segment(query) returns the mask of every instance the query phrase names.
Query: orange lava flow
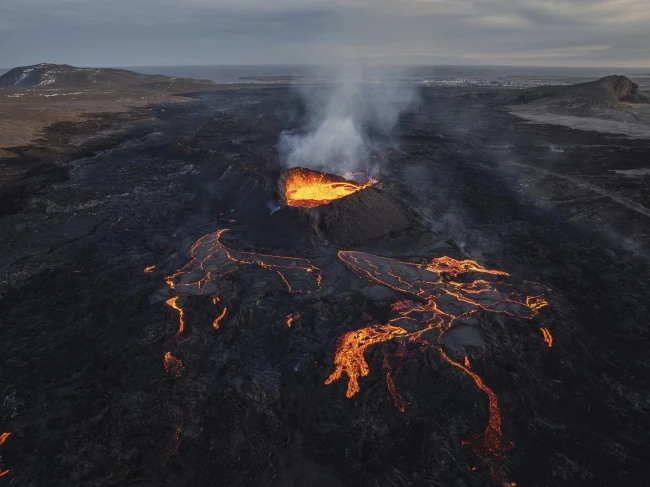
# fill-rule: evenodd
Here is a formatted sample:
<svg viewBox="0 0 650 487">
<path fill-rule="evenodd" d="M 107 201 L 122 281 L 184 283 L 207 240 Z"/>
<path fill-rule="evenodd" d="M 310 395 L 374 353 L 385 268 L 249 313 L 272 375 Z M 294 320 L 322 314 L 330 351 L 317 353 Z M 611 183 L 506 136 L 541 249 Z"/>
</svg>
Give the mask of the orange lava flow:
<svg viewBox="0 0 650 487">
<path fill-rule="evenodd" d="M 166 304 L 172 308 L 178 311 L 179 315 L 179 328 L 177 332 L 174 336 L 174 338 L 178 338 L 183 333 L 184 329 L 184 312 L 182 308 L 178 304 L 178 296 L 166 300 Z"/>
<path fill-rule="evenodd" d="M 550 332 L 547 328 L 541 327 L 540 330 L 542 333 L 543 339 L 550 349 L 552 346 L 553 342 L 553 338 Z"/>
<path fill-rule="evenodd" d="M 446 256 L 433 259 L 430 263 L 426 265 L 426 269 L 432 272 L 440 273 L 445 272 L 449 273 L 452 277 L 456 277 L 461 274 L 473 271 L 498 276 L 509 276 L 509 274 L 505 272 L 497 270 L 490 270 L 483 267 L 473 260 L 457 260 Z"/>
<path fill-rule="evenodd" d="M 360 390 L 358 378 L 367 376 L 370 371 L 369 367 L 363 356 L 367 348 L 375 344 L 385 342 L 390 340 L 396 336 L 402 335 L 406 335 L 407 332 L 401 328 L 390 325 L 380 325 L 382 326 L 369 327 L 347 333 L 340 338 L 337 344 L 337 351 L 334 361 L 335 369 L 325 382 L 327 385 L 340 379 L 343 373 L 347 375 L 349 379 L 346 393 L 346 397 L 350 398 Z"/>
<path fill-rule="evenodd" d="M 221 236 L 229 229 L 222 229 L 214 233 L 208 234 L 200 238 L 190 249 L 191 261 L 173 274 L 166 278 L 166 283 L 177 292 L 202 295 L 205 291 L 205 287 L 219 276 L 223 276 L 236 271 L 239 265 L 255 265 L 278 274 L 287 287 L 290 293 L 309 294 L 319 291 L 321 287 L 322 274 L 320 269 L 305 258 L 276 256 L 236 250 L 225 246 L 220 242 Z"/>
<path fill-rule="evenodd" d="M 386 375 L 387 388 L 393 399 L 396 408 L 402 412 L 405 412 L 406 407 L 406 403 L 402 396 L 396 391 L 394 383 L 390 371 Z"/>
<path fill-rule="evenodd" d="M 203 295 L 216 293 L 217 289 L 216 280 L 238 270 L 240 266 L 248 265 L 255 266 L 277 274 L 290 293 L 309 294 L 318 292 L 321 288 L 322 272 L 308 260 L 300 257 L 287 257 L 262 254 L 232 249 L 222 244 L 220 238 L 228 229 L 222 229 L 217 232 L 205 235 L 193 244 L 190 250 L 191 259 L 186 265 L 164 279 L 166 284 L 178 294 L 166 300 L 166 304 L 178 312 L 179 318 L 179 328 L 172 339 L 177 339 L 183 334 L 185 327 L 185 313 L 179 302 L 180 295 L 185 294 Z M 168 375 L 175 378 L 182 377 L 184 370 L 183 362 L 172 355 L 171 351 L 167 351 L 164 356 L 164 366 Z M 178 410 L 175 432 L 172 440 L 173 452 L 177 451 L 183 426 L 182 410 Z M 229 310 L 225 307 L 212 323 L 213 328 L 218 329 Z M 221 302 L 219 296 L 212 296 L 212 303 L 216 305 Z M 145 272 L 150 272 L 155 266 L 145 268 Z"/>
<path fill-rule="evenodd" d="M 485 384 L 480 376 L 465 366 L 451 359 L 442 348 L 439 348 L 440 355 L 451 365 L 461 370 L 470 376 L 473 380 L 478 388 L 482 390 L 488 397 L 488 409 L 489 415 L 488 424 L 483 434 L 474 436 L 469 443 L 476 454 L 484 459 L 489 468 L 491 476 L 496 483 L 500 482 L 504 483 L 505 474 L 501 465 L 495 461 L 514 446 L 512 442 L 504 438 L 501 431 L 501 415 L 496 394 Z"/>
<path fill-rule="evenodd" d="M 286 317 L 286 323 L 289 328 L 290 328 L 293 323 L 295 319 L 299 318 L 299 314 L 288 313 Z"/>
<path fill-rule="evenodd" d="M 421 265 L 354 251 L 339 251 L 339 257 L 357 276 L 386 286 L 397 292 L 413 296 L 413 300 L 405 299 L 396 302 L 390 307 L 397 315 L 384 324 L 374 324 L 361 329 L 345 333 L 337 342 L 334 360 L 334 370 L 324 383 L 330 384 L 347 374 L 348 380 L 346 397 L 350 398 L 360 390 L 359 380 L 371 372 L 364 356 L 371 346 L 397 339 L 401 350 L 406 342 L 419 344 L 419 350 L 435 348 L 446 362 L 470 376 L 477 387 L 487 395 L 489 415 L 488 424 L 484 433 L 470 441 L 473 451 L 484 460 L 494 481 L 501 484 L 515 485 L 505 481 L 505 472 L 498 460 L 514 445 L 503 437 L 501 430 L 501 416 L 496 395 L 476 372 L 470 370 L 470 360 L 466 356 L 461 363 L 452 359 L 443 348 L 445 333 L 460 321 L 481 310 L 506 314 L 516 318 L 531 319 L 548 303 L 539 292 L 539 284 L 530 283 L 535 293 L 527 296 L 522 294 L 511 284 L 503 281 L 510 276 L 506 272 L 488 269 L 471 260 L 458 260 L 448 257 L 441 257 Z M 387 386 L 397 408 L 403 411 L 406 405 L 396 390 L 390 370 L 386 376 Z M 401 351 L 396 356 L 406 357 Z"/>
<path fill-rule="evenodd" d="M 334 200 L 348 196 L 361 190 L 377 183 L 377 180 L 371 180 L 363 184 L 359 184 L 351 181 L 343 181 L 330 175 L 307 170 L 300 168 L 294 168 L 289 172 L 285 185 L 285 197 L 287 205 L 291 207 L 306 207 L 310 208 L 320 206 L 328 203 Z"/>
<path fill-rule="evenodd" d="M 219 329 L 220 323 L 226 315 L 227 313 L 227 309 L 225 306 L 224 308 L 220 315 L 216 317 L 212 324 L 213 328 L 215 329 Z"/>
<path fill-rule="evenodd" d="M 172 356 L 171 352 L 168 351 L 164 357 L 164 363 L 166 372 L 173 377 L 177 378 L 181 376 L 183 371 L 183 365 L 182 361 Z"/>
<path fill-rule="evenodd" d="M 6 441 L 11 434 L 11 432 L 3 432 L 5 433 L 0 434 L 0 446 L 2 446 Z M 0 472 L 0 477 L 7 475 L 10 471 L 8 468 L 7 470 L 1 471 Z"/>
<path fill-rule="evenodd" d="M 145 274 L 146 273 L 150 273 L 154 270 L 156 266 L 154 265 L 146 267 L 144 269 Z"/>
</svg>

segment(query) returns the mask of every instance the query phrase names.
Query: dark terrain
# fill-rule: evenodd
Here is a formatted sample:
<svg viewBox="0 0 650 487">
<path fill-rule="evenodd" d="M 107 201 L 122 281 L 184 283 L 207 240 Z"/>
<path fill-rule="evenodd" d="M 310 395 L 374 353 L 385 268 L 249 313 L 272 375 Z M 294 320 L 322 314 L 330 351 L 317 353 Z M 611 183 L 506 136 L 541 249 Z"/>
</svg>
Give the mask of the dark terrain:
<svg viewBox="0 0 650 487">
<path fill-rule="evenodd" d="M 517 102 L 528 103 L 543 99 L 553 98 L 556 103 L 573 104 L 578 108 L 584 109 L 593 106 L 615 107 L 623 103 L 650 103 L 650 97 L 640 89 L 639 85 L 624 76 L 618 75 L 613 75 L 593 81 L 569 85 L 544 87 L 525 90 L 521 94 L 514 93 L 513 97 Z"/>
<path fill-rule="evenodd" d="M 323 384 L 332 372 L 337 340 L 345 333 L 391 317 L 391 304 L 408 297 L 358 277 L 336 258 L 341 243 L 322 241 L 292 246 L 254 242 L 262 207 L 277 196 L 277 136 L 306 123 L 302 102 L 288 87 L 214 91 L 195 95 L 196 101 L 150 107 L 158 122 L 73 159 L 29 161 L 32 168 L 23 178 L 2 187 L 0 313 L 1 341 L 0 432 L 12 432 L 0 449 L 0 482 L 17 486 L 291 485 L 300 486 L 493 486 L 486 463 L 463 442 L 486 429 L 489 401 L 473 381 L 430 348 L 399 357 L 395 341 L 372 346 L 365 355 L 371 374 L 360 379 L 360 393 L 346 399 L 346 380 Z M 505 110 L 500 100 L 461 97 L 452 89 L 423 90 L 419 107 L 403 115 L 393 135 L 400 146 L 380 153 L 382 189 L 371 189 L 400 207 L 412 220 L 409 229 L 353 244 L 354 249 L 420 263 L 435 257 L 473 258 L 485 267 L 509 272 L 514 287 L 533 280 L 548 288 L 547 305 L 529 320 L 483 310 L 472 316 L 473 341 L 445 342 L 445 349 L 456 361 L 470 356 L 471 367 L 498 396 L 504 436 L 515 442 L 502 461 L 507 479 L 521 486 L 592 485 L 642 487 L 650 474 L 650 375 L 648 318 L 650 298 L 650 208 L 648 140 L 573 130 L 558 126 L 526 124 Z M 190 248 L 201 236 L 229 227 L 223 240 L 229 247 L 309 260 L 323 272 L 322 289 L 310 294 L 291 294 L 277 274 L 252 264 L 212 278 L 210 290 L 200 295 L 178 293 L 186 328 L 178 338 L 179 316 L 164 300 L 177 295 L 164 280 L 188 262 Z M 385 358 L 399 363 L 393 383 L 407 403 L 402 413 L 387 390 Z M 165 370 L 163 356 L 169 351 L 181 362 Z M 553 333 L 552 348 L 542 340 L 541 327 Z M 212 324 L 224 305 L 228 311 L 216 330 Z M 280 222 L 274 231 L 291 236 L 289 227 Z M 51 135 L 71 129 L 54 126 L 48 129 Z M 22 162 L 16 158 L 2 161 L 8 167 Z M 288 314 L 298 317 L 287 327 Z"/>
</svg>

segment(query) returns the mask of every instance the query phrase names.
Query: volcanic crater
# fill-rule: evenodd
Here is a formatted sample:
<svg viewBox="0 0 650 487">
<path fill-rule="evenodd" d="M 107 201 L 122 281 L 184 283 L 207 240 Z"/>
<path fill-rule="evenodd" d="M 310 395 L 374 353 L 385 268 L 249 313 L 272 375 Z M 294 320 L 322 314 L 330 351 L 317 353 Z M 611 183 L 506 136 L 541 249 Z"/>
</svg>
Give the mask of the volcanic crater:
<svg viewBox="0 0 650 487">
<path fill-rule="evenodd" d="M 241 223 L 237 227 L 251 243 L 262 247 L 292 249 L 317 246 L 329 243 L 341 246 L 358 245 L 407 230 L 417 221 L 417 215 L 405 209 L 400 202 L 383 191 L 378 180 L 369 180 L 359 183 L 334 175 L 303 168 L 282 169 L 270 162 L 267 173 L 258 166 L 232 165 L 210 190 L 217 198 L 219 204 L 225 204 L 230 208 L 232 222 Z"/>
</svg>

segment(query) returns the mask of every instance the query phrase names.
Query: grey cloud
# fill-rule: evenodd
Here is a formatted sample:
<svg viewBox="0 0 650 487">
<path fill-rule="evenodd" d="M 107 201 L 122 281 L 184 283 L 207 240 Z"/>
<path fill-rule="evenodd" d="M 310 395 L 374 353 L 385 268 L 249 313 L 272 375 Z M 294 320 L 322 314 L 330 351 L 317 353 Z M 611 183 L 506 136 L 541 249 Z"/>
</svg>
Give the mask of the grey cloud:
<svg viewBox="0 0 650 487">
<path fill-rule="evenodd" d="M 89 65 L 124 64 L 188 64 L 313 62 L 314 58 L 330 63 L 341 57 L 364 57 L 391 62 L 404 62 L 422 56 L 430 62 L 482 62 L 526 64 L 526 55 L 530 53 L 531 64 L 561 64 L 571 57 L 571 48 L 580 64 L 600 64 L 614 60 L 619 64 L 650 64 L 650 52 L 642 47 L 650 45 L 650 0 L 274 0 L 114 0 L 110 2 L 93 0 L 0 0 L 0 67 L 49 60 Z"/>
</svg>

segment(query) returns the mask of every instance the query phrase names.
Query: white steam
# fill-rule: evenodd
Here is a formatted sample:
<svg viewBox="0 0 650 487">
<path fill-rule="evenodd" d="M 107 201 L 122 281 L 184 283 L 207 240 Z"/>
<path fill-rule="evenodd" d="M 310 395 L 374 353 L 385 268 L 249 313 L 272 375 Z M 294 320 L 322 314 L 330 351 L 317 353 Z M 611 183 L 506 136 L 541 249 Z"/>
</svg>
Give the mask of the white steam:
<svg viewBox="0 0 650 487">
<path fill-rule="evenodd" d="M 287 149 L 285 162 L 288 167 L 302 166 L 320 170 L 325 169 L 330 173 L 341 174 L 354 171 L 358 167 L 364 165 L 369 150 L 357 124 L 352 117 L 340 118 L 331 117 L 324 120 L 316 128 L 304 135 L 295 135 L 283 134 L 281 141 L 281 148 Z"/>
<path fill-rule="evenodd" d="M 412 105 L 415 99 L 415 89 L 413 85 L 397 81 L 384 71 L 380 77 L 377 70 L 370 78 L 367 72 L 346 70 L 336 81 L 333 87 L 301 88 L 301 94 L 305 99 L 308 112 L 308 124 L 300 133 L 282 133 L 279 145 L 282 162 L 288 167 L 299 166 L 341 175 L 362 172 L 368 173 L 373 169 L 372 152 L 392 143 L 390 135 L 402 112 Z"/>
</svg>

